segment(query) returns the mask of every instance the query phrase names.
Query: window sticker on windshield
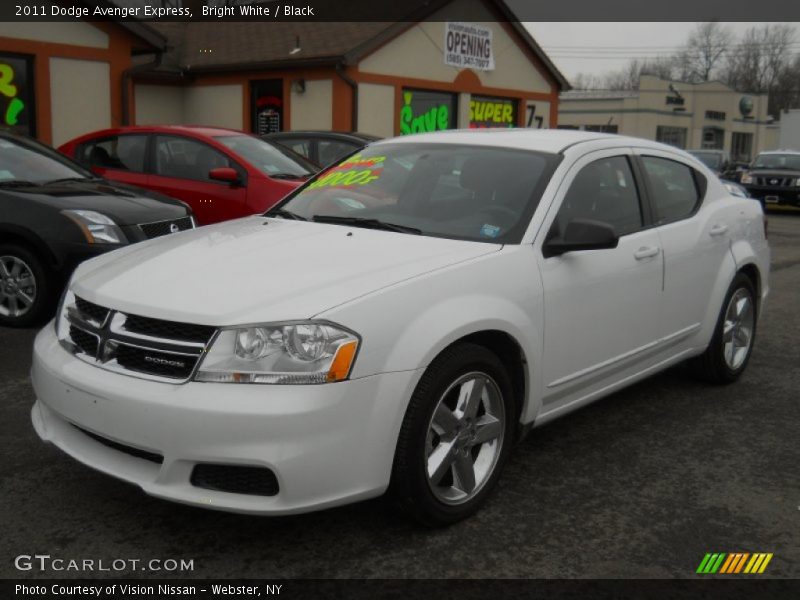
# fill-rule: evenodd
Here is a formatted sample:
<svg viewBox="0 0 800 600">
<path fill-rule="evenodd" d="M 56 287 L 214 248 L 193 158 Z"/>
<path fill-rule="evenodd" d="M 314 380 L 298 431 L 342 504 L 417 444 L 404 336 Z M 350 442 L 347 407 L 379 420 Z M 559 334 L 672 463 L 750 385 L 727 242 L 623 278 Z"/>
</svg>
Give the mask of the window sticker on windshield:
<svg viewBox="0 0 800 600">
<path fill-rule="evenodd" d="M 364 185 L 377 179 L 381 176 L 386 156 L 380 156 L 362 158 L 362 154 L 358 153 L 330 170 L 318 180 L 309 185 L 309 189 L 315 189 L 334 186 L 343 187 L 358 185 Z"/>
<path fill-rule="evenodd" d="M 497 226 L 489 224 L 485 224 L 481 227 L 480 234 L 485 237 L 495 238 L 500 234 L 501 228 Z"/>
</svg>

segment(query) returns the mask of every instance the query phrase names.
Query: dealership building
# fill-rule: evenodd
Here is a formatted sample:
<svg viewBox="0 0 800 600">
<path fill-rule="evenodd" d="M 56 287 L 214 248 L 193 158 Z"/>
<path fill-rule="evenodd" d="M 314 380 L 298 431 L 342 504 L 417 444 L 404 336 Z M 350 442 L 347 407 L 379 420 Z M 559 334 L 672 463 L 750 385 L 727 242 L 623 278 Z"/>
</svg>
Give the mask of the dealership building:
<svg viewBox="0 0 800 600">
<path fill-rule="evenodd" d="M 767 94 L 742 94 L 720 82 L 707 82 L 696 84 L 670 81 L 651 76 L 641 76 L 638 90 L 624 91 L 568 91 L 561 94 L 557 127 L 624 134 L 666 143 L 685 149 L 717 149 L 727 151 L 734 161 L 749 161 L 761 150 L 774 148 L 777 143 L 776 134 L 767 113 L 768 98 Z"/>
<path fill-rule="evenodd" d="M 91 130 L 127 124 L 197 124 L 227 127 L 258 133 L 289 130 L 353 130 L 383 136 L 465 127 L 556 127 L 560 94 L 569 84 L 502 0 L 452 0 L 417 3 L 416 21 L 389 23 L 334 23 L 254 21 L 115 23 L 108 22 L 0 23 L 0 67 L 14 76 L 15 94 L 0 94 L 0 112 L 7 117 L 5 124 L 30 133 L 55 146 Z"/>
</svg>

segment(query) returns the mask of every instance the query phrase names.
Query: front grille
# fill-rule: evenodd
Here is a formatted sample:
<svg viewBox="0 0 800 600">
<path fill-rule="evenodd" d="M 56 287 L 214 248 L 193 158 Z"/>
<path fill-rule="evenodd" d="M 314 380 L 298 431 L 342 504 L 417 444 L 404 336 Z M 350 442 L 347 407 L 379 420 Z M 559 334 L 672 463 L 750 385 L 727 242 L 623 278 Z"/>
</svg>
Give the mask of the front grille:
<svg viewBox="0 0 800 600">
<path fill-rule="evenodd" d="M 87 301 L 76 296 L 76 307 L 83 318 L 99 325 L 103 325 L 110 310 L 108 309 Z"/>
<path fill-rule="evenodd" d="M 131 375 L 168 382 L 181 383 L 189 379 L 203 356 L 216 331 L 215 327 L 168 321 L 124 313 L 105 308 L 75 297 L 74 303 L 67 303 L 66 314 L 69 324 L 68 339 L 63 340 L 78 358 L 102 368 Z"/>
<path fill-rule="evenodd" d="M 120 344 L 116 349 L 115 355 L 118 364 L 128 370 L 165 377 L 177 379 L 187 379 L 193 371 L 198 358 L 197 356 L 185 356 L 125 345 Z"/>
<path fill-rule="evenodd" d="M 96 336 L 76 327 L 75 325 L 70 325 L 70 337 L 75 345 L 80 351 L 89 356 L 95 358 L 97 354 L 99 342 L 99 338 Z"/>
<path fill-rule="evenodd" d="M 279 488 L 276 476 L 270 469 L 263 467 L 214 464 L 198 464 L 193 469 L 190 481 L 196 487 L 212 490 L 231 493 L 264 496 L 272 496 L 277 495 Z"/>
<path fill-rule="evenodd" d="M 100 443 L 108 447 L 123 453 L 155 463 L 159 464 L 163 464 L 163 457 L 159 454 L 133 447 L 111 440 L 86 430 L 75 425 L 73 426 L 87 436 Z"/>
<path fill-rule="evenodd" d="M 138 334 L 190 342 L 207 343 L 215 331 L 214 327 L 167 321 L 158 319 L 143 317 L 136 315 L 129 315 L 125 324 L 126 330 Z"/>
<path fill-rule="evenodd" d="M 788 187 L 794 185 L 794 178 L 788 177 L 779 177 L 759 176 L 755 177 L 755 181 L 756 185 L 762 186 L 781 187 Z"/>
<path fill-rule="evenodd" d="M 162 236 L 194 228 L 191 217 L 187 216 L 179 219 L 162 221 L 158 222 L 143 224 L 139 226 L 148 239 Z"/>
</svg>

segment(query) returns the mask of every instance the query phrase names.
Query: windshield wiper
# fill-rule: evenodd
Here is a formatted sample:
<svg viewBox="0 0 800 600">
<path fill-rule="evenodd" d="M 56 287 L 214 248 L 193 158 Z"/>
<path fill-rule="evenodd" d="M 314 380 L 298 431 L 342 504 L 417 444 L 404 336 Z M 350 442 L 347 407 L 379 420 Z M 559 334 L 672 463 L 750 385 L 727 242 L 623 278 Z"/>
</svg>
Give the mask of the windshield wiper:
<svg viewBox="0 0 800 600">
<path fill-rule="evenodd" d="M 49 185 L 62 183 L 92 181 L 96 181 L 100 178 L 94 177 L 66 177 L 68 178 L 63 178 L 52 180 L 45 182 L 45 185 Z"/>
<path fill-rule="evenodd" d="M 286 219 L 295 220 L 305 221 L 309 220 L 300 215 L 282 208 L 278 208 L 269 211 L 263 216 L 270 217 L 281 217 Z"/>
<path fill-rule="evenodd" d="M 0 187 L 37 187 L 42 184 L 34 182 L 23 180 L 0 180 Z"/>
<path fill-rule="evenodd" d="M 275 173 L 273 174 L 269 174 L 269 178 L 278 179 L 297 180 L 304 179 L 310 176 L 310 174 L 303 175 L 288 173 Z"/>
<path fill-rule="evenodd" d="M 324 215 L 313 215 L 312 220 L 316 222 L 347 225 L 366 228 L 383 230 L 421 235 L 423 230 L 408 226 L 390 223 L 372 218 L 355 217 Z"/>
</svg>

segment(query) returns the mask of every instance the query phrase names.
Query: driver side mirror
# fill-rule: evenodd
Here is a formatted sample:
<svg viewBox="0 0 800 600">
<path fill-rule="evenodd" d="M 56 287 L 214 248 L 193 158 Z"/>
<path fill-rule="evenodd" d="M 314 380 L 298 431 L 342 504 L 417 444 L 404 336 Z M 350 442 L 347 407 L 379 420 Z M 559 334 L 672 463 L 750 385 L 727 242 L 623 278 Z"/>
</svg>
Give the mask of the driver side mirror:
<svg viewBox="0 0 800 600">
<path fill-rule="evenodd" d="M 613 226 L 605 222 L 586 219 L 575 219 L 569 221 L 562 236 L 553 237 L 547 240 L 543 247 L 543 253 L 545 257 L 559 256 L 568 252 L 617 248 L 619 238 Z"/>
<path fill-rule="evenodd" d="M 230 167 L 218 167 L 210 170 L 208 174 L 209 179 L 229 183 L 233 185 L 240 183 L 240 179 L 236 170 Z"/>
</svg>

